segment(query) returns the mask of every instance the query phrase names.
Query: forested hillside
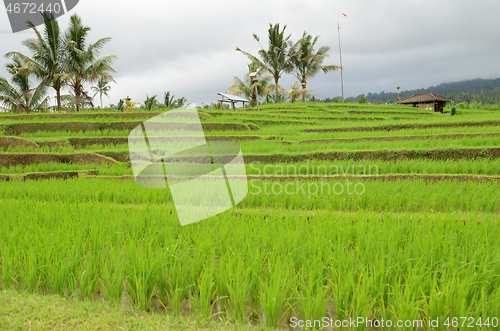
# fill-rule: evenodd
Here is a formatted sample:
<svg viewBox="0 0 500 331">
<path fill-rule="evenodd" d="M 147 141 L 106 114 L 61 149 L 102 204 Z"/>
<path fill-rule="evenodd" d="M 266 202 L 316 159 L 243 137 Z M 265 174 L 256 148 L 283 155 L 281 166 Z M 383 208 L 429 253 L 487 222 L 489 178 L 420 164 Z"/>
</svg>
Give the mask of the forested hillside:
<svg viewBox="0 0 500 331">
<path fill-rule="evenodd" d="M 500 78 L 494 79 L 477 79 L 451 83 L 443 83 L 436 86 L 432 86 L 428 88 L 423 88 L 415 90 L 401 91 L 401 98 L 403 99 L 415 94 L 432 92 L 451 99 L 457 103 L 464 102 L 481 102 L 484 104 L 496 104 L 500 103 Z M 387 93 L 383 91 L 379 93 L 370 93 L 366 94 L 368 102 L 380 104 L 391 103 L 396 103 L 397 97 L 397 93 L 393 92 Z M 349 98 L 352 101 L 357 101 L 362 95 L 357 95 L 359 96 Z"/>
</svg>

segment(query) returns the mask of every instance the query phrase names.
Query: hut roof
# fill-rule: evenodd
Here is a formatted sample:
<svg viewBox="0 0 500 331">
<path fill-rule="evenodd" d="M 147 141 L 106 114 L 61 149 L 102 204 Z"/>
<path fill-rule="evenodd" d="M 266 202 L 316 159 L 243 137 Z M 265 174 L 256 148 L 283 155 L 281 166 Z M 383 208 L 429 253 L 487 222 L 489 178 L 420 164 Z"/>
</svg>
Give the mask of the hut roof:
<svg viewBox="0 0 500 331">
<path fill-rule="evenodd" d="M 225 93 L 221 93 L 221 92 L 217 94 L 222 96 L 222 99 L 226 98 L 230 101 L 239 102 L 248 102 L 250 101 L 246 99 L 241 97 Z"/>
<path fill-rule="evenodd" d="M 433 93 L 420 93 L 422 94 L 417 94 L 405 99 L 400 102 L 402 104 L 418 103 L 433 102 L 438 101 L 447 102 L 451 102 L 451 100 L 438 95 Z"/>
</svg>

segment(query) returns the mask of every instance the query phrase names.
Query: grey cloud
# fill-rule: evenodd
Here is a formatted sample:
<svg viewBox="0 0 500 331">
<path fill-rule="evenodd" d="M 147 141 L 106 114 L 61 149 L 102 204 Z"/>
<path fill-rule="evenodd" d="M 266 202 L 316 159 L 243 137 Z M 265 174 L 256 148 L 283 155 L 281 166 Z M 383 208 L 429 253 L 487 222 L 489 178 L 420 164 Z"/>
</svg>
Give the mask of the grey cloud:
<svg viewBox="0 0 500 331">
<path fill-rule="evenodd" d="M 104 49 L 102 54 L 114 53 L 119 57 L 115 63 L 117 85 L 113 85 L 107 104 L 129 95 L 136 101 L 143 101 L 146 94 L 160 96 L 168 89 L 177 96 L 185 96 L 191 102 L 215 102 L 217 93 L 226 90 L 232 83 L 233 76 L 242 76 L 248 59 L 234 49 L 238 47 L 256 54 L 260 46 L 252 37 L 253 32 L 259 35 L 265 47 L 269 23 L 281 23 L 296 41 L 304 30 L 313 35 L 322 35 L 318 44 L 331 46 L 329 64 L 339 64 L 337 30 L 337 19 L 343 11 L 349 16 L 340 18 L 346 97 L 370 92 L 393 91 L 399 84 L 405 89 L 418 88 L 456 80 L 500 77 L 500 68 L 498 64 L 500 25 L 497 16 L 500 11 L 500 2 L 493 0 L 468 1 L 436 0 L 403 1 L 395 0 L 372 1 L 364 0 L 341 1 L 321 0 L 254 1 L 250 3 L 231 0 L 169 2 L 157 0 L 137 2 L 117 0 L 103 2 L 81 1 L 75 10 L 92 29 L 90 41 L 109 36 L 114 38 Z M 340 95 L 340 74 L 335 72 L 327 75 L 320 74 L 309 81 L 309 85 L 320 98 Z M 0 54 L 15 50 L 27 52 L 20 42 L 32 35 L 26 34 L 1 34 Z M 296 80 L 292 75 L 284 75 L 282 84 L 286 89 Z M 6 13 L 0 13 L 0 30 L 9 29 L 3 20 Z M 7 60 L 1 59 L 0 75 L 6 75 L 3 65 Z M 60 22 L 63 29 L 67 28 L 67 18 L 63 17 Z"/>
</svg>

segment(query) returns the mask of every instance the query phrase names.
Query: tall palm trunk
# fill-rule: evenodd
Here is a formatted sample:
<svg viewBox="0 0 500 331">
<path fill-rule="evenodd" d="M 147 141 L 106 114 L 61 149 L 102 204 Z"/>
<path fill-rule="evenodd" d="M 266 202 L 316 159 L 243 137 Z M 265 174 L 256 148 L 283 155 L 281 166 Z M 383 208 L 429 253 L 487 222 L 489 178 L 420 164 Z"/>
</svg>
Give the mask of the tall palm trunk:
<svg viewBox="0 0 500 331">
<path fill-rule="evenodd" d="M 61 99 L 60 88 L 58 88 L 57 90 L 56 88 L 56 93 L 57 107 L 57 111 L 60 112 L 61 110 Z"/>
<path fill-rule="evenodd" d="M 82 87 L 81 85 L 81 81 L 79 76 L 78 74 L 76 75 L 75 76 L 74 91 L 75 97 L 75 101 L 76 111 L 79 112 L 80 108 L 80 99 Z"/>
<path fill-rule="evenodd" d="M 279 87 L 278 89 L 279 76 L 274 75 L 275 85 L 275 102 L 278 103 L 279 103 L 279 97 L 278 93 Z"/>
<path fill-rule="evenodd" d="M 252 106 L 257 106 L 258 99 L 256 98 L 258 98 L 256 88 L 257 83 L 255 83 L 251 86 L 252 88 Z"/>
<path fill-rule="evenodd" d="M 80 89 L 81 91 L 80 85 L 81 84 L 77 83 L 75 85 L 75 91 L 74 89 L 75 97 L 75 101 L 76 111 L 79 112 L 80 108 Z"/>
<path fill-rule="evenodd" d="M 304 80 L 301 82 L 302 86 L 302 90 L 305 90 L 307 86 L 306 85 L 306 80 Z M 302 99 L 304 103 L 305 101 L 305 93 L 306 95 L 305 91 L 303 91 L 302 95 Z"/>
<path fill-rule="evenodd" d="M 75 97 L 76 111 L 79 112 L 80 108 L 80 97 L 78 93 Z"/>
</svg>

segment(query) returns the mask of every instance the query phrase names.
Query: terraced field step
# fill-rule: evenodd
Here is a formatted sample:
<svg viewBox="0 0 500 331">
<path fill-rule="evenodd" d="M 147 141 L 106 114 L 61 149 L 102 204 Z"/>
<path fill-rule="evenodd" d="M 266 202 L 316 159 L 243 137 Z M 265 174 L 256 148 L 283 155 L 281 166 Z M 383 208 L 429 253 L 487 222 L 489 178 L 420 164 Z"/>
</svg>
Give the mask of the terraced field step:
<svg viewBox="0 0 500 331">
<path fill-rule="evenodd" d="M 366 120 L 408 119 L 420 119 L 424 116 L 430 116 L 426 113 L 416 113 L 380 112 L 325 112 L 312 112 L 302 113 L 293 111 L 283 112 L 246 113 L 234 112 L 236 113 L 227 112 L 209 113 L 210 116 L 217 118 L 223 117 L 227 119 L 231 118 L 241 121 L 259 121 L 263 120 L 273 122 L 275 121 L 295 123 L 302 123 L 299 121 L 318 122 L 316 121 L 329 120 L 335 121 L 342 120 L 351 120 L 355 121 Z M 393 115 L 389 117 L 374 117 L 378 115 Z M 401 117 L 401 115 L 410 115 L 421 116 L 419 117 L 408 117 L 410 116 Z"/>
<path fill-rule="evenodd" d="M 392 174 L 390 175 L 374 175 L 352 176 L 344 176 L 340 175 L 336 176 L 245 176 L 249 180 L 253 180 L 279 182 L 293 181 L 297 180 L 302 181 L 337 181 L 341 180 L 360 181 L 409 181 L 422 180 L 428 182 L 450 181 L 455 182 L 500 182 L 500 176 L 457 175 L 437 174 Z M 66 172 L 57 172 L 35 173 L 26 174 L 19 176 L 0 175 L 0 181 L 6 181 L 13 180 L 20 181 L 50 179 L 67 179 L 81 177 L 97 179 L 120 180 L 134 180 L 134 176 L 129 175 L 119 176 L 102 176 L 98 175 L 97 171 L 70 171 Z M 226 176 L 230 179 L 244 179 L 244 176 Z M 161 180 L 164 180 L 164 177 L 157 177 Z"/>
<path fill-rule="evenodd" d="M 21 138 L 13 137 L 0 137 L 0 151 L 5 151 L 9 148 L 13 148 L 20 147 L 28 149 L 29 148 L 35 149 L 41 146 L 38 145 L 38 144 L 30 140 Z"/>
<path fill-rule="evenodd" d="M 243 154 L 245 162 L 250 163 L 254 162 L 261 163 L 292 163 L 313 160 L 329 161 L 348 160 L 383 160 L 387 161 L 419 159 L 442 160 L 471 160 L 481 158 L 495 159 L 500 157 L 500 148 L 485 148 L 481 149 L 454 149 L 432 150 L 394 151 L 381 150 L 377 151 L 336 152 L 326 153 L 292 154 L 249 155 Z M 128 162 L 130 161 L 128 152 L 103 152 L 97 154 L 112 158 L 119 162 Z"/>
<path fill-rule="evenodd" d="M 45 172 L 39 172 L 31 173 L 16 175 L 4 175 L 0 174 L 0 181 L 15 181 L 19 182 L 31 180 L 37 180 L 60 179 L 65 179 L 76 178 L 84 176 L 94 176 L 98 174 L 98 172 L 93 170 L 89 170 L 87 171 L 67 171 Z"/>
<path fill-rule="evenodd" d="M 99 123 L 89 122 L 57 122 L 35 123 L 20 123 L 0 125 L 0 129 L 4 130 L 6 135 L 10 135 L 15 136 L 24 133 L 35 133 L 40 131 L 57 132 L 55 131 L 73 132 L 77 132 L 113 130 L 131 130 L 143 123 L 142 121 L 140 122 L 103 122 Z M 204 131 L 255 131 L 260 130 L 258 126 L 253 124 L 245 125 L 246 124 L 228 123 L 205 123 L 201 123 Z M 189 124 L 184 124 L 182 127 L 176 123 L 174 129 L 188 129 Z"/>
<path fill-rule="evenodd" d="M 344 143 L 362 141 L 393 141 L 416 140 L 431 140 L 454 139 L 470 138 L 489 137 L 496 137 L 500 136 L 500 133 L 482 133 L 480 134 L 452 134 L 434 135 L 412 136 L 402 136 L 380 137 L 367 137 L 357 138 L 335 139 L 327 139 L 305 140 L 300 142 L 300 144 L 325 143 Z M 294 142 L 284 141 L 281 144 L 288 145 Z"/>
<path fill-rule="evenodd" d="M 500 182 L 500 176 L 488 176 L 466 175 L 429 174 L 392 174 L 390 175 L 373 175 L 351 176 L 345 176 L 341 175 L 335 176 L 246 176 L 250 180 L 255 179 L 259 180 L 272 181 L 309 180 L 320 181 L 322 180 L 331 181 L 345 180 L 360 181 L 379 181 L 422 180 L 432 182 L 444 181 L 465 182 Z"/>
<path fill-rule="evenodd" d="M 486 148 L 484 149 L 455 149 L 433 150 L 388 151 L 384 150 L 378 151 L 335 152 L 327 153 L 293 154 L 255 155 L 244 155 L 245 162 L 249 163 L 253 162 L 268 163 L 291 163 L 312 160 L 334 161 L 337 160 L 360 160 L 364 159 L 377 160 L 403 160 L 420 159 L 443 160 L 467 160 L 481 158 L 486 158 L 495 159 L 500 157 L 500 148 Z"/>
<path fill-rule="evenodd" d="M 7 167 L 19 165 L 25 166 L 30 165 L 48 163 L 60 163 L 83 164 L 115 164 L 117 161 L 99 154 L 91 153 L 65 154 L 37 153 L 0 153 L 0 167 Z"/>
<path fill-rule="evenodd" d="M 28 149 L 30 148 L 34 150 L 41 147 L 69 147 L 71 146 L 77 149 L 95 145 L 100 145 L 104 146 L 109 145 L 117 145 L 128 144 L 128 137 L 114 137 L 92 138 L 72 138 L 56 140 L 42 141 L 32 141 L 32 140 L 15 137 L 0 137 L 0 151 L 6 151 L 10 148 L 21 148 Z M 276 137 L 262 136 L 236 136 L 232 135 L 230 136 L 205 136 L 207 141 L 239 141 L 262 140 L 276 140 Z M 177 140 L 189 140 L 191 137 L 182 137 Z M 173 137 L 169 137 L 164 140 L 172 141 Z"/>
<path fill-rule="evenodd" d="M 30 121 L 47 120 L 45 119 L 54 120 L 86 119 L 90 120 L 98 118 L 126 119 L 148 119 L 161 114 L 160 112 L 135 112 L 125 113 L 117 112 L 115 113 L 71 113 L 49 114 L 40 114 L 18 115 L 0 115 L 0 120 L 11 120 Z"/>
<path fill-rule="evenodd" d="M 76 148 L 84 148 L 88 146 L 97 145 L 113 145 L 128 144 L 128 138 L 125 137 L 121 138 L 70 138 L 66 141 L 72 146 Z M 205 136 L 207 141 L 238 141 L 261 140 L 274 140 L 276 137 L 272 137 L 248 136 Z M 170 141 L 171 141 L 173 137 L 169 137 L 164 139 Z M 186 140 L 190 137 L 182 137 L 181 140 Z M 37 142 L 42 145 L 50 142 Z"/>
<path fill-rule="evenodd" d="M 440 128 L 463 127 L 472 127 L 495 126 L 500 126 L 500 121 L 483 121 L 481 122 L 468 122 L 446 123 L 422 124 L 411 124 L 391 125 L 387 126 L 365 127 L 347 127 L 339 128 L 317 129 L 306 129 L 302 132 L 315 133 L 342 132 L 377 131 L 393 131 L 409 129 L 419 129 Z"/>
<path fill-rule="evenodd" d="M 209 121 L 214 118 L 236 119 L 240 122 L 245 121 L 259 120 L 278 121 L 282 122 L 287 121 L 293 124 L 298 123 L 307 123 L 310 121 L 327 120 L 358 120 L 362 119 L 371 120 L 385 120 L 393 117 L 373 117 L 377 115 L 388 115 L 397 116 L 406 115 L 424 116 L 431 116 L 431 113 L 419 112 L 383 111 L 340 111 L 330 110 L 326 111 L 316 110 L 311 110 L 303 111 L 297 110 L 265 111 L 259 112 L 255 111 L 212 111 L 200 110 L 199 115 L 202 120 Z M 76 120 L 86 122 L 108 122 L 112 121 L 119 122 L 134 120 L 139 120 L 144 121 L 164 113 L 162 112 L 146 112 L 120 113 L 84 113 L 80 114 L 72 113 L 50 114 L 8 115 L 0 115 L 0 121 L 15 122 L 30 123 L 65 122 Z M 412 117 L 404 117 L 408 119 Z M 299 122 L 306 120 L 307 122 Z"/>
<path fill-rule="evenodd" d="M 348 113 L 355 114 L 361 114 L 365 115 L 372 114 L 379 114 L 400 115 L 420 115 L 431 116 L 435 115 L 433 113 L 429 111 L 430 112 L 404 111 L 397 110 L 389 111 L 380 111 L 360 110 L 356 111 L 350 110 L 352 111 L 348 111 Z"/>
</svg>

